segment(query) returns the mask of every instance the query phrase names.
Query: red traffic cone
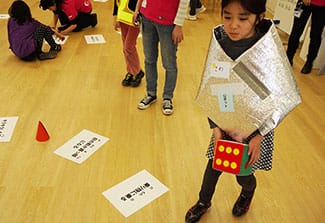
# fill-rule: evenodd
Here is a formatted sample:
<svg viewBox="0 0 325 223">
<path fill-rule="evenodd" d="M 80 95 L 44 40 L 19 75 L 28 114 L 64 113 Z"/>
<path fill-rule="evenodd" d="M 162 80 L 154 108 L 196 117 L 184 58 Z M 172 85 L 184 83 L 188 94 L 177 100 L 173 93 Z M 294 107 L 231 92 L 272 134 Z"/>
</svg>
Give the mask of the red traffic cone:
<svg viewBox="0 0 325 223">
<path fill-rule="evenodd" d="M 41 121 L 39 121 L 38 126 L 36 137 L 36 140 L 42 142 L 46 141 L 50 138 L 48 133 Z"/>
</svg>

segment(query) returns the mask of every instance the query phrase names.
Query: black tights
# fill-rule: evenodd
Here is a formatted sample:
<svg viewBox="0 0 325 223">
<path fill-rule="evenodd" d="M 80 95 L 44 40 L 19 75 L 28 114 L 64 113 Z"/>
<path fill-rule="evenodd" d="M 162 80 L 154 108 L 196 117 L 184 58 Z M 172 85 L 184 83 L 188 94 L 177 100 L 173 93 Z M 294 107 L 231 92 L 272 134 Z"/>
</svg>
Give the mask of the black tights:
<svg viewBox="0 0 325 223">
<path fill-rule="evenodd" d="M 210 203 L 213 195 L 214 194 L 216 185 L 219 177 L 222 173 L 221 171 L 216 170 L 212 168 L 212 165 L 213 159 L 209 160 L 205 171 L 203 180 L 201 188 L 199 195 L 199 201 L 205 204 L 206 204 Z M 247 197 L 252 196 L 255 190 L 256 186 L 256 179 L 255 177 L 252 173 L 251 175 L 245 176 L 236 176 L 236 177 L 238 184 L 242 186 L 242 191 L 240 192 L 244 193 Z"/>
<path fill-rule="evenodd" d="M 45 39 L 49 45 L 50 45 L 51 49 L 55 49 L 57 45 L 54 40 L 52 36 L 54 32 L 47 26 L 43 25 L 40 25 L 36 30 L 35 34 L 34 32 L 34 37 L 37 43 L 37 46 L 35 52 L 23 58 L 22 59 L 26 61 L 31 61 L 35 59 L 40 53 L 42 53 L 43 40 Z"/>
</svg>

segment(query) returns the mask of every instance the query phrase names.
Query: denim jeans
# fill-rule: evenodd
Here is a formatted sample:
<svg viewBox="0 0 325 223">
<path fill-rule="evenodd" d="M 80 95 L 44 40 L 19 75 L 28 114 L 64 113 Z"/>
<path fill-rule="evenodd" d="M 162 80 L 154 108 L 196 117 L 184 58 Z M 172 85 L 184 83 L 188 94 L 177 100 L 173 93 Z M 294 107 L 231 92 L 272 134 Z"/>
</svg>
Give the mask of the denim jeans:
<svg viewBox="0 0 325 223">
<path fill-rule="evenodd" d="M 163 66 L 165 70 L 165 81 L 163 93 L 163 99 L 172 99 L 173 97 L 174 90 L 176 86 L 177 74 L 177 64 L 176 59 L 177 45 L 173 43 L 172 36 L 172 32 L 174 28 L 174 25 L 164 25 L 156 23 L 147 19 L 143 15 L 142 24 L 142 34 L 143 46 L 145 58 L 145 62 L 146 84 L 147 94 L 153 96 L 157 96 L 157 87 L 158 73 L 157 68 L 158 50 L 158 46 L 160 43 L 160 48 Z"/>
</svg>

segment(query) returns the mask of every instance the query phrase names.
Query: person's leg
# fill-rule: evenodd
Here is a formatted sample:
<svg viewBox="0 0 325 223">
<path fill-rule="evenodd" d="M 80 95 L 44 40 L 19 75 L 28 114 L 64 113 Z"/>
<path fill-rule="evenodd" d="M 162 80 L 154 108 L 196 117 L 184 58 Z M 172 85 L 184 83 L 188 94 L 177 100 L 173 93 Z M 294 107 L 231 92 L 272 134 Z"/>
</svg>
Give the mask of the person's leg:
<svg viewBox="0 0 325 223">
<path fill-rule="evenodd" d="M 164 85 L 163 98 L 166 99 L 172 99 L 173 97 L 174 90 L 176 86 L 177 76 L 177 59 L 176 55 L 177 49 L 177 45 L 173 42 L 172 38 L 172 34 L 174 27 L 173 25 L 163 25 L 157 24 L 158 33 L 160 42 L 160 47 L 162 59 L 162 63 L 165 70 L 165 81 Z"/>
<path fill-rule="evenodd" d="M 288 41 L 287 51 L 286 51 L 288 59 L 291 65 L 293 64 L 293 59 L 297 49 L 299 45 L 300 38 L 305 28 L 307 22 L 311 13 L 311 11 L 310 6 L 307 6 L 303 5 L 302 8 L 302 13 L 298 19 L 298 17 L 294 17 L 293 25 L 292 28 Z"/>
<path fill-rule="evenodd" d="M 325 22 L 325 6 L 323 7 L 312 5 L 311 6 L 312 15 L 311 18 L 311 23 L 310 40 L 307 57 L 307 60 L 305 66 L 305 71 L 303 68 L 302 73 L 310 73 L 311 71 L 313 62 L 317 56 L 322 40 L 322 34 Z"/>
<path fill-rule="evenodd" d="M 97 16 L 94 12 L 93 15 L 91 12 L 87 13 L 82 12 L 78 12 L 77 21 L 78 19 L 77 27 L 72 31 L 74 32 L 78 32 L 85 28 L 92 26 L 92 27 L 96 26 L 97 22 Z"/>
<path fill-rule="evenodd" d="M 212 164 L 213 160 L 209 160 L 206 167 L 202 183 L 200 192 L 199 193 L 199 199 L 196 204 L 191 207 L 187 212 L 185 218 L 186 222 L 189 223 L 197 222 L 202 216 L 204 214 L 205 214 L 210 207 L 212 198 L 215 191 L 215 188 L 219 178 L 219 176 L 223 173 L 212 168 Z"/>
<path fill-rule="evenodd" d="M 43 40 L 46 39 L 50 46 L 55 48 L 57 45 L 54 40 L 52 36 L 52 30 L 50 30 L 47 26 L 41 25 L 36 29 L 34 36 L 34 37 L 37 43 L 36 54 L 37 56 L 40 60 L 51 59 L 55 58 L 57 55 L 57 51 L 55 51 L 51 50 L 47 53 L 42 52 Z"/>
<path fill-rule="evenodd" d="M 256 179 L 253 173 L 252 175 L 244 176 L 236 176 L 237 181 L 242 187 L 241 193 L 240 194 L 238 198 L 233 207 L 232 211 L 233 215 L 237 217 L 241 216 L 247 212 L 248 210 L 253 197 L 256 186 Z"/>
<path fill-rule="evenodd" d="M 158 75 L 157 70 L 158 48 L 159 39 L 156 26 L 157 24 L 147 19 L 143 15 L 142 20 L 142 34 L 143 48 L 145 59 L 144 64 L 145 62 L 146 81 L 146 85 L 147 95 L 138 103 L 137 107 L 142 110 L 147 108 L 157 100 L 157 81 Z"/>
<path fill-rule="evenodd" d="M 198 3 L 198 0 L 190 0 L 190 10 L 189 15 L 191 16 L 195 16 L 196 14 L 196 8 L 199 8 L 197 7 Z"/>
<path fill-rule="evenodd" d="M 157 69 L 158 47 L 159 38 L 158 35 L 156 28 L 156 24 L 151 21 L 147 19 L 143 16 L 142 25 L 142 35 L 143 47 L 145 59 L 144 63 L 145 63 L 146 80 L 146 84 L 147 94 L 151 96 L 156 96 L 157 92 L 157 80 L 158 76 Z"/>
<path fill-rule="evenodd" d="M 203 179 L 202 186 L 201 184 L 201 189 L 199 193 L 199 202 L 201 202 L 205 204 L 207 204 L 211 203 L 211 200 L 215 191 L 215 188 L 218 181 L 219 177 L 222 173 L 221 171 L 216 170 L 212 168 L 212 164 L 213 160 L 211 159 L 210 158 L 207 164 Z"/>
<path fill-rule="evenodd" d="M 133 27 L 123 23 L 120 23 L 122 36 L 123 46 L 123 53 L 125 58 L 127 71 L 128 72 L 133 75 L 139 74 L 140 70 L 140 63 L 136 45 L 137 38 L 140 31 L 140 29 L 136 27 Z"/>
<path fill-rule="evenodd" d="M 137 38 L 140 31 L 141 30 L 137 27 L 130 26 L 126 24 L 122 23 L 120 23 L 121 30 L 122 36 L 123 48 L 123 52 L 126 64 L 127 72 L 126 78 L 122 81 L 122 85 L 135 87 L 139 85 L 144 75 L 143 71 L 141 71 L 139 58 L 137 50 L 136 45 Z"/>
</svg>

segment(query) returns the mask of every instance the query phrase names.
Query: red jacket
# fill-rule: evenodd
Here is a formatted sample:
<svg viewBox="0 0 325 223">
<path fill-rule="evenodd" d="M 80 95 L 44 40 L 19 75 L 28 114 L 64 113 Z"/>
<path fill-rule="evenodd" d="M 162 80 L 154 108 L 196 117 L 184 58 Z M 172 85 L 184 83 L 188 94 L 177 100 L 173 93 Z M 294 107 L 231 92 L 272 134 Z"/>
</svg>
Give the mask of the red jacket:
<svg viewBox="0 0 325 223">
<path fill-rule="evenodd" d="M 77 17 L 79 11 L 80 12 L 88 13 L 92 11 L 92 5 L 90 0 L 64 0 L 60 8 L 65 13 L 69 20 L 70 21 L 71 21 Z"/>
<path fill-rule="evenodd" d="M 174 24 L 174 20 L 176 16 L 178 9 L 180 0 L 143 0 L 142 5 L 140 12 L 148 19 L 159 24 L 170 25 Z"/>
</svg>

